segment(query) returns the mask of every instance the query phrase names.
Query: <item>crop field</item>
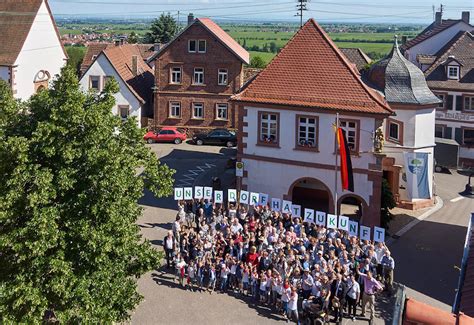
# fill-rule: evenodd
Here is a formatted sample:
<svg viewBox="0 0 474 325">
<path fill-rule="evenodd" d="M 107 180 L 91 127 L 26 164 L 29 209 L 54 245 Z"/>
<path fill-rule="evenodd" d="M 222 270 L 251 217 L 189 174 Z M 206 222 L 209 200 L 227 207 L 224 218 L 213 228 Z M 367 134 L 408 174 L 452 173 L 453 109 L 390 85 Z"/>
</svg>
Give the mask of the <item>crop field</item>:
<svg viewBox="0 0 474 325">
<path fill-rule="evenodd" d="M 251 57 L 260 56 L 267 64 L 278 52 L 294 35 L 298 31 L 298 26 L 294 24 L 252 24 L 244 25 L 227 23 L 220 26 L 250 52 Z M 419 30 L 413 29 L 409 30 L 405 29 L 401 32 L 383 27 L 372 26 L 330 25 L 323 25 L 333 40 L 339 47 L 356 48 L 360 48 L 373 59 L 379 59 L 386 55 L 392 48 L 394 35 L 397 34 L 400 36 L 404 35 L 411 39 L 418 34 Z M 84 23 L 82 24 L 65 24 L 60 26 L 60 30 L 61 34 L 77 34 L 94 32 L 99 33 L 105 33 L 115 35 L 128 35 L 133 31 L 141 37 L 148 31 L 149 25 L 144 23 L 130 24 L 98 23 L 90 24 Z"/>
</svg>

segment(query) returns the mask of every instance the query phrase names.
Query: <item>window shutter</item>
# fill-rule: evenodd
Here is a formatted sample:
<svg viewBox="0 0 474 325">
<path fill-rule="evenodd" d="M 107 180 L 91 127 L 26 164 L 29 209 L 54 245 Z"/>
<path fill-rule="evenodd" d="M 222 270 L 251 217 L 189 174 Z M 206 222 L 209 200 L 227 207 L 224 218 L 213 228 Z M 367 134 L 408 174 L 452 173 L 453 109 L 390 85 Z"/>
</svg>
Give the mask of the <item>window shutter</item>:
<svg viewBox="0 0 474 325">
<path fill-rule="evenodd" d="M 460 128 L 455 128 L 455 140 L 461 145 L 463 144 L 462 137 L 462 129 Z"/>
<path fill-rule="evenodd" d="M 462 96 L 456 96 L 456 111 L 462 111 L 463 107 L 463 100 Z"/>
<path fill-rule="evenodd" d="M 445 109 L 450 110 L 454 109 L 453 108 L 453 95 L 448 95 L 447 97 L 447 101 Z"/>
<path fill-rule="evenodd" d="M 444 138 L 448 139 L 452 139 L 452 127 L 445 127 L 444 134 Z"/>
</svg>

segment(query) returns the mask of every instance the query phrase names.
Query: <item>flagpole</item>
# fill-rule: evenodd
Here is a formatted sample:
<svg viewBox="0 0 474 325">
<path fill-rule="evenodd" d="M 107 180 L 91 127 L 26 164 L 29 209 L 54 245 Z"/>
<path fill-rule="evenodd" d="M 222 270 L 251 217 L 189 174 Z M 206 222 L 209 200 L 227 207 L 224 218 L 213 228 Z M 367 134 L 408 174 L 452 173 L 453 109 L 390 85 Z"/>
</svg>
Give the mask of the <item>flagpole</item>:
<svg viewBox="0 0 474 325">
<path fill-rule="evenodd" d="M 336 113 L 336 123 L 335 144 L 335 177 L 334 198 L 334 205 L 335 211 L 334 209 L 334 214 L 337 215 L 337 211 L 338 191 L 337 193 L 338 185 L 338 158 L 339 154 L 338 147 L 338 141 L 339 121 L 339 113 Z"/>
</svg>

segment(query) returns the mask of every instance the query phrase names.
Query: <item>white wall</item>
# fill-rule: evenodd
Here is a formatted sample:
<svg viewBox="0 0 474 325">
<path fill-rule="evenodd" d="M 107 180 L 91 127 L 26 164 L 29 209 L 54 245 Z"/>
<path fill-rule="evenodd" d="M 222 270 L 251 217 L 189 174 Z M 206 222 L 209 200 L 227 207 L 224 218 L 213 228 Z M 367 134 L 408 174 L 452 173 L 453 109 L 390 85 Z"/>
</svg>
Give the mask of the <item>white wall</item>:
<svg viewBox="0 0 474 325">
<path fill-rule="evenodd" d="M 59 74 L 61 69 L 66 63 L 66 58 L 55 30 L 53 22 L 49 14 L 45 3 L 43 2 L 39 9 L 38 13 L 34 20 L 31 30 L 26 39 L 22 49 L 15 63 L 14 81 L 16 85 L 14 88 L 17 92 L 15 96 L 25 100 L 35 93 L 34 84 L 34 79 L 36 75 L 40 70 L 44 70 L 48 71 L 53 79 L 55 75 Z"/>
<path fill-rule="evenodd" d="M 243 120 L 249 124 L 243 128 L 243 133 L 247 132 L 249 136 L 242 139 L 248 145 L 244 150 L 244 154 L 277 158 L 302 162 L 316 163 L 335 166 L 335 158 L 334 149 L 335 133 L 333 127 L 335 120 L 335 114 L 313 113 L 250 107 L 246 107 L 247 113 Z M 310 177 L 321 180 L 333 194 L 335 186 L 335 174 L 334 170 L 285 165 L 280 163 L 273 163 L 254 160 L 242 158 L 249 175 L 244 181 L 250 191 L 259 191 L 268 194 L 273 197 L 282 198 L 288 191 L 293 182 L 301 178 Z M 340 119 L 358 119 L 360 123 L 360 137 L 359 146 L 360 156 L 352 156 L 353 168 L 368 169 L 369 164 L 375 164 L 376 160 L 373 154 L 373 145 L 372 135 L 375 125 L 375 119 L 369 117 L 349 116 L 341 115 Z M 298 115 L 319 116 L 319 152 L 312 152 L 295 150 L 296 126 L 296 117 Z M 280 125 L 279 148 L 257 146 L 258 128 L 258 111 L 280 112 Z M 355 193 L 360 196 L 368 203 L 373 191 L 373 183 L 368 181 L 368 175 L 354 173 Z M 338 196 L 342 195 L 341 187 L 339 178 L 338 185 Z"/>
<path fill-rule="evenodd" d="M 430 193 L 433 195 L 433 175 L 434 149 L 435 143 L 434 139 L 435 119 L 435 108 L 428 109 L 410 110 L 404 110 L 396 109 L 396 115 L 393 119 L 404 122 L 404 127 L 403 146 L 398 145 L 387 141 L 383 150 L 387 157 L 395 158 L 395 165 L 404 166 L 399 180 L 400 186 L 406 188 L 407 185 L 402 176 L 405 171 L 405 167 L 404 152 L 428 152 L 428 173 Z M 412 199 L 406 190 L 401 189 L 399 194 L 401 200 L 411 201 Z M 386 125 L 386 120 L 383 127 L 384 133 L 387 130 Z"/>
<path fill-rule="evenodd" d="M 135 116 L 137 119 L 138 126 L 141 127 L 141 104 L 127 86 L 117 73 L 104 54 L 101 54 L 83 76 L 80 80 L 80 85 L 84 91 L 89 91 L 89 80 L 90 76 L 101 76 L 101 84 L 103 87 L 103 77 L 108 76 L 113 76 L 118 83 L 121 91 L 114 95 L 117 104 L 113 108 L 113 112 L 115 115 L 119 115 L 118 108 L 119 105 L 130 105 L 130 116 Z"/>
<path fill-rule="evenodd" d="M 408 53 L 408 60 L 420 67 L 417 61 L 417 55 L 419 54 L 434 55 L 460 31 L 469 31 L 474 30 L 470 25 L 464 22 L 460 22 L 452 26 L 422 42 L 412 47 L 406 51 L 405 55 L 406 57 Z"/>
<path fill-rule="evenodd" d="M 10 67 L 2 66 L 0 66 L 0 79 L 5 81 L 8 82 L 10 81 Z"/>
</svg>

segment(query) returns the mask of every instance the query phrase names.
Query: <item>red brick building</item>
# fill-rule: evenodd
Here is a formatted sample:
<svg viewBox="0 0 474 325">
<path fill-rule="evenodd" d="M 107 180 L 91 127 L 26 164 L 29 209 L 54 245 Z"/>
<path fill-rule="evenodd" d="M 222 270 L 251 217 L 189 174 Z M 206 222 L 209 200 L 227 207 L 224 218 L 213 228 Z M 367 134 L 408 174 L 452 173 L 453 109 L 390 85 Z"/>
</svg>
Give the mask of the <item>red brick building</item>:
<svg viewBox="0 0 474 325">
<path fill-rule="evenodd" d="M 187 128 L 191 130 L 221 127 L 237 128 L 237 111 L 234 104 L 229 102 L 230 97 L 242 88 L 244 80 L 244 64 L 249 64 L 249 53 L 216 24 L 208 18 L 193 19 L 191 15 L 187 27 L 149 60 L 155 64 L 155 86 L 154 127 L 167 126 L 177 126 Z"/>
</svg>

